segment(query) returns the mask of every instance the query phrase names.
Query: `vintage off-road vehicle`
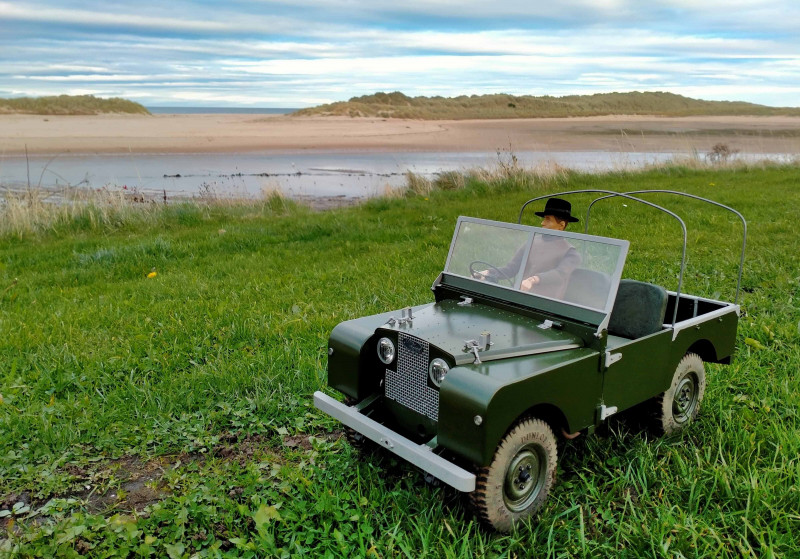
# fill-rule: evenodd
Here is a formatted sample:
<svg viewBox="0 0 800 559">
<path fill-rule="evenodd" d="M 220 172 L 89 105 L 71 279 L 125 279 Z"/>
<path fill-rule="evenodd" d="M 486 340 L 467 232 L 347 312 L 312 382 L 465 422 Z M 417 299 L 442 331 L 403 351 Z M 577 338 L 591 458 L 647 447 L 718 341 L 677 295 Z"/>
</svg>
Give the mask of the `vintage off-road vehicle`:
<svg viewBox="0 0 800 559">
<path fill-rule="evenodd" d="M 522 206 L 517 224 L 459 217 L 445 266 L 432 287 L 436 302 L 347 321 L 336 326 L 329 339 L 328 384 L 345 395 L 346 404 L 317 391 L 314 405 L 344 423 L 353 442 L 371 440 L 460 491 L 471 493 L 470 500 L 479 519 L 502 532 L 540 508 L 555 481 L 557 438 L 591 432 L 612 415 L 643 403 L 659 432 L 670 434 L 688 425 L 698 414 L 706 383 L 703 362 L 730 363 L 734 350 L 739 311 L 738 300 L 745 245 L 743 241 L 735 303 L 730 303 L 681 293 L 686 256 L 686 225 L 675 213 L 639 197 L 656 191 L 701 200 L 735 213 L 742 221 L 746 241 L 746 222 L 739 212 L 715 202 L 672 190 L 619 193 L 599 190 L 561 192 L 532 199 Z M 621 277 L 629 244 L 626 240 L 520 225 L 524 210 L 530 203 L 545 198 L 586 192 L 603 194 L 589 205 L 585 223 L 587 230 L 592 204 L 616 196 L 663 211 L 677 219 L 683 230 L 683 257 L 676 291 Z M 521 290 L 526 261 L 539 257 L 547 242 L 566 242 L 580 257 L 564 286 L 545 295 Z"/>
</svg>

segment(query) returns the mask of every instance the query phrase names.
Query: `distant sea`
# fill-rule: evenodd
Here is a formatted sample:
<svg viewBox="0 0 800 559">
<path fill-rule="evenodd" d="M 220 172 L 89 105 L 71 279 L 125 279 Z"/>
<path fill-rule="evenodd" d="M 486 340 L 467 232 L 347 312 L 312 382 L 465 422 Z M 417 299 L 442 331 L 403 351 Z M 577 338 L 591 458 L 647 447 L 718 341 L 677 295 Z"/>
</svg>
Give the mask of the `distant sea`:
<svg viewBox="0 0 800 559">
<path fill-rule="evenodd" d="M 176 106 L 170 107 L 154 106 L 152 107 L 146 107 L 152 114 L 287 114 L 300 109 L 297 108 L 269 108 L 247 107 L 204 107 Z"/>
</svg>

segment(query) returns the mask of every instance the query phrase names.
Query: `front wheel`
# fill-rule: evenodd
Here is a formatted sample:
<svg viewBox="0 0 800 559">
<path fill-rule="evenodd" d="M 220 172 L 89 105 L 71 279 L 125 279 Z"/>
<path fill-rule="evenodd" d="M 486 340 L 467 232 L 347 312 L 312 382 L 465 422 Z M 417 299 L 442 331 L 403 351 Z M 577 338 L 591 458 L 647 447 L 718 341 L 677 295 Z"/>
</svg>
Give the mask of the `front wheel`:
<svg viewBox="0 0 800 559">
<path fill-rule="evenodd" d="M 491 464 L 478 470 L 476 488 L 472 495 L 472 505 L 477 516 L 486 524 L 501 532 L 509 532 L 517 522 L 537 512 L 546 500 L 555 481 L 557 453 L 556 440 L 552 430 L 544 421 L 537 419 L 528 419 L 520 422 L 503 438 L 496 451 Z"/>
<path fill-rule="evenodd" d="M 704 394 L 706 385 L 706 381 L 703 361 L 697 354 L 687 353 L 678 365 L 674 374 L 670 388 L 655 399 L 653 407 L 653 414 L 654 426 L 657 431 L 666 435 L 670 435 L 683 429 L 697 417 Z"/>
<path fill-rule="evenodd" d="M 344 431 L 346 439 L 353 449 L 358 452 L 368 454 L 374 450 L 375 444 L 369 439 L 357 431 L 347 426 L 344 426 Z M 350 397 L 345 397 L 344 403 L 349 406 L 353 406 L 356 402 L 356 400 Z"/>
</svg>

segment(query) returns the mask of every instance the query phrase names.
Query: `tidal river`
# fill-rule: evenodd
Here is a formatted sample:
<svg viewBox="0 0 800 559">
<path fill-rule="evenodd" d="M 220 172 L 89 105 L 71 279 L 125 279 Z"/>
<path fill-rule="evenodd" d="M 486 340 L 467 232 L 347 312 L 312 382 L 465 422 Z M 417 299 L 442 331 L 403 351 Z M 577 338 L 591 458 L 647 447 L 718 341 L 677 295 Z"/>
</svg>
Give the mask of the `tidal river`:
<svg viewBox="0 0 800 559">
<path fill-rule="evenodd" d="M 511 154 L 478 152 L 442 153 L 394 152 L 360 152 L 338 153 L 305 151 L 301 153 L 152 154 L 33 156 L 1 156 L 0 161 L 0 186 L 14 191 L 28 186 L 51 189 L 69 186 L 88 189 L 111 188 L 135 189 L 146 195 L 166 195 L 171 198 L 209 195 L 242 197 L 259 195 L 264 190 L 279 190 L 289 196 L 363 198 L 383 193 L 388 188 L 404 185 L 407 171 L 432 179 L 439 173 L 477 168 L 490 169 L 511 163 Z M 518 152 L 514 154 L 520 166 L 527 167 L 555 163 L 568 168 L 593 172 L 617 169 L 630 170 L 672 159 L 681 154 L 585 151 L 581 152 Z M 758 158 L 780 159 L 780 154 L 762 155 Z"/>
</svg>

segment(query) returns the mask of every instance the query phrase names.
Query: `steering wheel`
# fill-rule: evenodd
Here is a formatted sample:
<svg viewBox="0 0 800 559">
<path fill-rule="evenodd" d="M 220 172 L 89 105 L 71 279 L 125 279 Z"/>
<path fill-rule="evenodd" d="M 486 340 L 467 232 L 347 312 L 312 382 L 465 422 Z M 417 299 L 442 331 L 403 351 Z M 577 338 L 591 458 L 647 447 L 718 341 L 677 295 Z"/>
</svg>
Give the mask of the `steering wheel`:
<svg viewBox="0 0 800 559">
<path fill-rule="evenodd" d="M 488 268 L 495 276 L 487 275 L 486 278 L 496 283 L 503 280 L 507 280 L 512 286 L 514 282 L 514 278 L 509 277 L 509 276 L 495 266 L 485 261 L 476 260 L 469 263 L 469 270 L 472 277 L 477 278 L 482 277 L 478 272 L 484 271 L 476 267 L 476 265 L 481 265 L 481 267 Z"/>
</svg>

